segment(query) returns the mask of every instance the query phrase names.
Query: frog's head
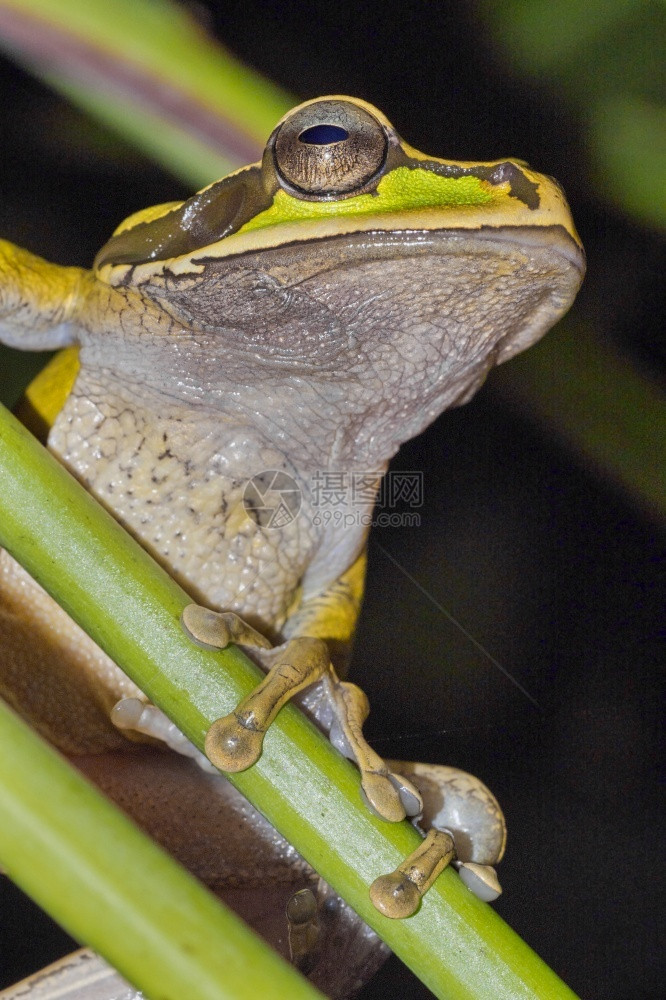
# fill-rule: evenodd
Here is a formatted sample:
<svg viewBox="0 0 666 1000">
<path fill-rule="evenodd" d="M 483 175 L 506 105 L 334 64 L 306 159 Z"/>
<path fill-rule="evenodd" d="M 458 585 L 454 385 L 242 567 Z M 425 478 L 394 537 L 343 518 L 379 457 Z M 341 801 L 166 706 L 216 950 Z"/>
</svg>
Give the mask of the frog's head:
<svg viewBox="0 0 666 1000">
<path fill-rule="evenodd" d="M 302 104 L 283 118 L 268 140 L 262 162 L 240 169 L 182 203 L 157 206 L 126 219 L 96 258 L 96 275 L 105 284 L 137 290 L 205 343 L 207 355 L 198 362 L 213 388 L 216 369 L 222 382 L 312 383 L 316 395 L 343 398 L 349 413 L 365 426 L 374 407 L 393 445 L 418 431 L 446 406 L 469 397 L 493 364 L 506 359 L 539 338 L 570 306 L 585 271 L 583 252 L 560 186 L 519 161 L 457 162 L 430 157 L 406 145 L 381 113 L 361 100 L 329 96 Z"/>
</svg>

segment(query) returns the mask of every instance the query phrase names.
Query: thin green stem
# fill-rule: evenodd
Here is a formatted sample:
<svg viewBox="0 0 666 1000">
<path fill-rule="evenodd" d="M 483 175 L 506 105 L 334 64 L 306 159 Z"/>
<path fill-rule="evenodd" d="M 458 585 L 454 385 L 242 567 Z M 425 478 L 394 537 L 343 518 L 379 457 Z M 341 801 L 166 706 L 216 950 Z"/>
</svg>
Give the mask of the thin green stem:
<svg viewBox="0 0 666 1000">
<path fill-rule="evenodd" d="M 209 183 L 235 167 L 259 159 L 266 139 L 278 120 L 295 102 L 292 97 L 248 67 L 208 36 L 182 5 L 166 0 L 114 0 L 113 4 L 98 0 L 0 0 L 0 47 L 88 113 L 135 143 L 138 147 L 196 187 Z"/>
</svg>

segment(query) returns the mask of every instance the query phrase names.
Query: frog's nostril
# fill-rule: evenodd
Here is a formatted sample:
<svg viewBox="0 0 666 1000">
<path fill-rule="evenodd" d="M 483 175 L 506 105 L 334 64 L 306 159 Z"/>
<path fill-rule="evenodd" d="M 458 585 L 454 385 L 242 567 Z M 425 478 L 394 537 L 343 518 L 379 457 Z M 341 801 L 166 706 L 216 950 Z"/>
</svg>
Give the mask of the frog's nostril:
<svg viewBox="0 0 666 1000">
<path fill-rule="evenodd" d="M 343 141 L 349 138 L 349 134 L 346 129 L 335 125 L 327 124 L 318 124 L 305 129 L 298 137 L 300 142 L 310 145 L 328 145 Z"/>
</svg>

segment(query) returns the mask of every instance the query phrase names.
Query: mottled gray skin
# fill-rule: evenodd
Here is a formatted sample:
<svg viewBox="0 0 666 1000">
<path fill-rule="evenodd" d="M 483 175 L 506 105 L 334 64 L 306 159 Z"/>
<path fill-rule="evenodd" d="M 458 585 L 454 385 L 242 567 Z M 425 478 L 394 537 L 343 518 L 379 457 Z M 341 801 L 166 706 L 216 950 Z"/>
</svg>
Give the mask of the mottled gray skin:
<svg viewBox="0 0 666 1000">
<path fill-rule="evenodd" d="M 543 334 L 577 286 L 580 275 L 567 254 L 573 241 L 556 229 L 542 234 L 542 246 L 509 242 L 496 235 L 447 233 L 346 236 L 210 262 L 201 275 L 163 276 L 135 289 L 92 283 L 74 318 L 74 335 L 81 345 L 81 374 L 51 434 L 50 445 L 74 472 L 178 578 L 195 597 L 216 608 L 233 609 L 273 636 L 282 628 L 299 582 L 306 600 L 335 581 L 364 547 L 366 527 L 313 527 L 309 496 L 310 479 L 317 470 L 381 472 L 402 441 L 414 436 L 446 407 L 468 400 L 494 364 Z M 304 507 L 287 528 L 269 532 L 238 513 L 246 480 L 267 469 L 284 469 L 303 486 Z"/>
</svg>

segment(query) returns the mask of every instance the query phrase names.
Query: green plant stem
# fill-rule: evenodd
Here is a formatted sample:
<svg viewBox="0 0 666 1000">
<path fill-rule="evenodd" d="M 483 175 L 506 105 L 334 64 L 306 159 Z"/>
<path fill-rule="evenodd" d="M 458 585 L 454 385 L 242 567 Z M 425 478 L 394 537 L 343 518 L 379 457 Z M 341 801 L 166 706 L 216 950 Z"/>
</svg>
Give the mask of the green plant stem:
<svg viewBox="0 0 666 1000">
<path fill-rule="evenodd" d="M 230 710 L 255 684 L 260 673 L 235 647 L 219 653 L 203 651 L 187 640 L 179 625 L 179 614 L 189 598 L 6 410 L 2 411 L 0 425 L 0 541 L 200 748 L 210 723 Z M 443 873 L 414 918 L 394 922 L 380 915 L 369 902 L 368 887 L 378 875 L 390 871 L 419 844 L 419 835 L 408 823 L 388 824 L 372 816 L 361 804 L 358 773 L 293 706 L 285 707 L 267 735 L 263 755 L 254 767 L 230 779 L 439 997 L 514 1000 L 573 997 L 571 991 L 488 906 L 474 897 L 451 870 Z"/>
<path fill-rule="evenodd" d="M 257 997 L 312 1000 L 322 995 L 183 869 L 149 839 L 0 701 L 0 857 L 12 878 L 77 938 L 91 945 L 141 990 L 160 1000 L 251 1000 Z"/>
</svg>

